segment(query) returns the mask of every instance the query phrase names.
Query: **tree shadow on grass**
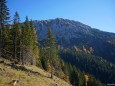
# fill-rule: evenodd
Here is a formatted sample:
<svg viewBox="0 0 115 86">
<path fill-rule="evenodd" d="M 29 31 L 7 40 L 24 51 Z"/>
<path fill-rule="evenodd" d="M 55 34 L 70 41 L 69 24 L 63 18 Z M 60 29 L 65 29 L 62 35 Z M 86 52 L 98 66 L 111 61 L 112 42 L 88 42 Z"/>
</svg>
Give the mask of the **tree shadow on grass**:
<svg viewBox="0 0 115 86">
<path fill-rule="evenodd" d="M 3 64 L 9 66 L 12 68 L 16 70 L 18 70 L 26 72 L 28 75 L 29 76 L 31 76 L 33 74 L 38 76 L 47 77 L 45 78 L 50 78 L 50 77 L 43 75 L 38 72 L 28 69 L 25 67 L 21 65 L 22 66 L 17 66 L 16 64 L 12 63 L 9 64 L 5 63 Z"/>
</svg>

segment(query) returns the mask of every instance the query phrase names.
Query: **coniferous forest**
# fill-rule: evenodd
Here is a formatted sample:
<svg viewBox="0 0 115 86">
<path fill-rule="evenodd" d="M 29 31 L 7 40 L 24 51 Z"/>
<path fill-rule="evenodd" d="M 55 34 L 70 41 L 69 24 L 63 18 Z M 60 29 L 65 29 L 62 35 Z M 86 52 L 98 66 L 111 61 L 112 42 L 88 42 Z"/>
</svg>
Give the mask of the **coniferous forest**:
<svg viewBox="0 0 115 86">
<path fill-rule="evenodd" d="M 33 65 L 46 71 L 50 73 L 51 73 L 51 79 L 52 79 L 54 75 L 60 78 L 70 84 L 74 86 L 105 86 L 109 83 L 115 83 L 115 64 L 108 61 L 99 56 L 94 55 L 92 54 L 93 50 L 91 46 L 89 52 L 90 53 L 86 53 L 86 49 L 84 47 L 83 51 L 79 51 L 74 47 L 66 47 L 62 49 L 58 47 L 58 44 L 54 34 L 53 33 L 53 29 L 55 29 L 50 26 L 51 25 L 47 26 L 47 33 L 43 42 L 39 42 L 39 38 L 36 31 L 36 28 L 34 27 L 33 20 L 29 19 L 27 14 L 26 18 L 25 16 L 25 22 L 21 22 L 19 13 L 17 12 L 14 13 L 13 21 L 11 23 L 10 20 L 10 10 L 7 6 L 6 3 L 8 2 L 5 0 L 0 0 L 0 58 L 10 60 L 14 65 L 18 64 L 23 66 L 26 65 L 28 66 Z"/>
</svg>

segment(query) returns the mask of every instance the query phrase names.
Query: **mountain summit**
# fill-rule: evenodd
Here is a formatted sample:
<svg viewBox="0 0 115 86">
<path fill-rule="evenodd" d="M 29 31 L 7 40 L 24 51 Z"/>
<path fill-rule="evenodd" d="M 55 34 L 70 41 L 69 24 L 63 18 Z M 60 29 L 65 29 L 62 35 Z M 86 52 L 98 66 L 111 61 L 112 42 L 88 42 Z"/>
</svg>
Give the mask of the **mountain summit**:
<svg viewBox="0 0 115 86">
<path fill-rule="evenodd" d="M 44 38 L 45 37 L 40 35 L 46 35 L 47 31 L 47 28 L 50 27 L 53 29 L 53 33 L 54 33 L 56 37 L 61 38 L 68 38 L 65 40 L 68 40 L 74 37 L 76 38 L 77 37 L 78 39 L 79 35 L 76 36 L 75 34 L 78 33 L 82 33 L 86 34 L 90 33 L 90 31 L 91 27 L 86 25 L 79 22 L 78 22 L 71 20 L 60 18 L 55 18 L 57 19 L 39 21 L 34 21 L 34 24 L 37 31 L 40 36 L 40 40 Z"/>
</svg>

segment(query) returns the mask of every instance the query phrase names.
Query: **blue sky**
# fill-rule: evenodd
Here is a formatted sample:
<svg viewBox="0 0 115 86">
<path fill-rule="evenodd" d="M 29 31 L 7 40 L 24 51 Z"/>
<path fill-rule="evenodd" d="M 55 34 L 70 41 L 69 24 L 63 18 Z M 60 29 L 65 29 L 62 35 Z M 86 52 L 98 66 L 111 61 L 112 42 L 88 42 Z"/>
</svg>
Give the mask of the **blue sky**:
<svg viewBox="0 0 115 86">
<path fill-rule="evenodd" d="M 27 16 L 30 18 L 28 19 L 37 20 L 44 20 L 48 19 L 63 18 L 72 20 L 79 21 L 90 26 L 94 28 L 97 28 L 104 31 L 113 32 L 115 33 L 115 0 L 6 0 L 8 1 L 7 4 L 10 10 L 11 19 L 12 19 L 15 12 L 18 11 L 19 15 L 20 13 L 20 18 L 22 22 L 25 20 L 25 16 Z"/>
</svg>

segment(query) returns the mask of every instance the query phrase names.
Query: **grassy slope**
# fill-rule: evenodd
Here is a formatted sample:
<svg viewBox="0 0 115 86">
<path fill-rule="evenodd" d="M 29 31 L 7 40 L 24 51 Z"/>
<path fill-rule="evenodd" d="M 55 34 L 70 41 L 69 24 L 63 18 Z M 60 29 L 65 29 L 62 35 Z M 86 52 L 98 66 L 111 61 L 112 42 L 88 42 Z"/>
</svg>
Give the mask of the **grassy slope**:
<svg viewBox="0 0 115 86">
<path fill-rule="evenodd" d="M 28 66 L 16 65 L 14 66 L 10 64 L 12 63 L 5 62 L 4 63 L 0 63 L 0 86 L 14 86 L 10 84 L 9 83 L 13 80 L 18 79 L 19 81 L 19 83 L 15 86 L 70 86 L 70 85 L 61 79 L 60 79 L 57 77 L 55 75 L 53 79 L 50 78 L 50 73 L 47 72 L 41 69 L 34 66 Z"/>
</svg>

